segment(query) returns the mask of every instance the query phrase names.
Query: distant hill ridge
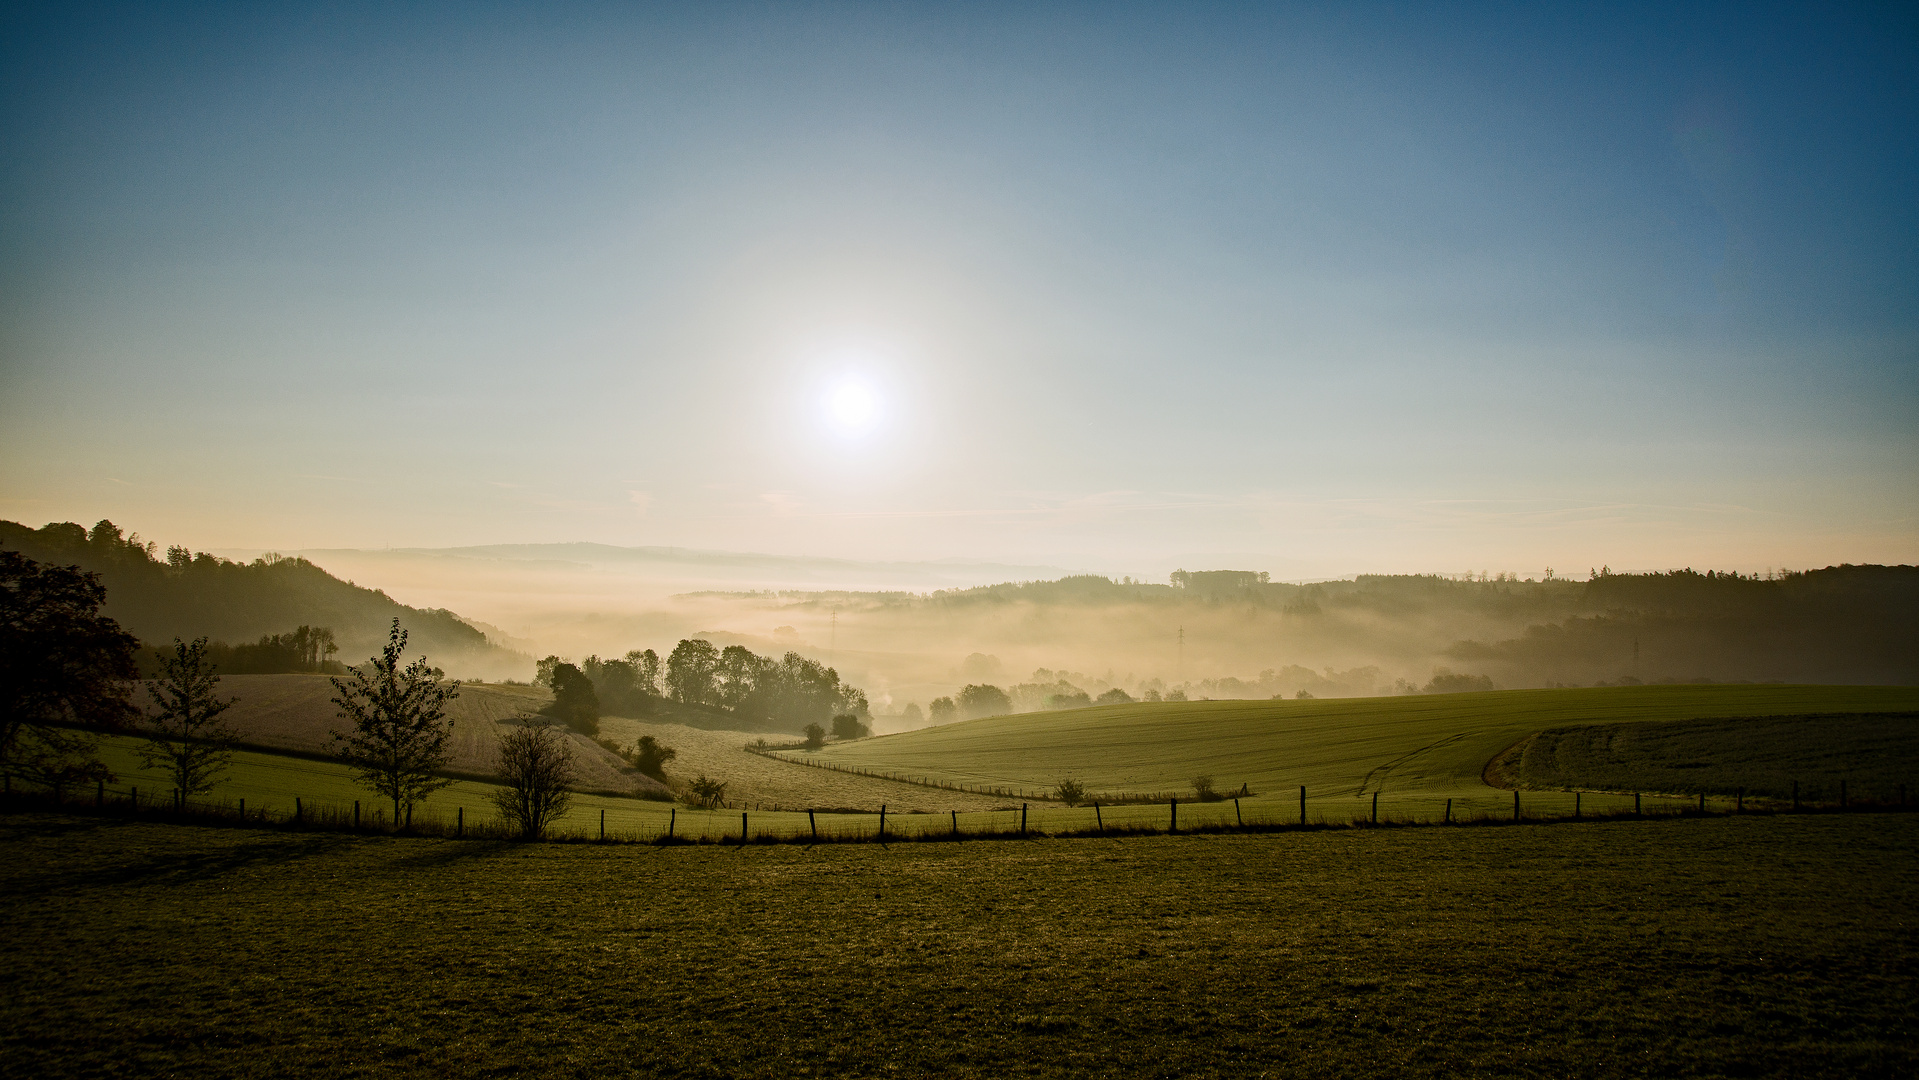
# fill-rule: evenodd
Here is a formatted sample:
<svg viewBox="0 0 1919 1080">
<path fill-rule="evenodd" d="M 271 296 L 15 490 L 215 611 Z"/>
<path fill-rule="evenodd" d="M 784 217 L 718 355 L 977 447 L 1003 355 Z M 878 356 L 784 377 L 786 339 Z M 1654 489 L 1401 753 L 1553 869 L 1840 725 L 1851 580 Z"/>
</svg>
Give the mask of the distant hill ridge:
<svg viewBox="0 0 1919 1080">
<path fill-rule="evenodd" d="M 266 556 L 243 564 L 173 546 L 161 557 L 157 547 L 103 519 L 90 530 L 73 523 L 52 523 L 38 529 L 0 520 L 0 546 L 46 564 L 75 565 L 99 575 L 108 592 L 104 611 L 149 646 L 201 636 L 237 644 L 306 625 L 331 627 L 340 649 L 337 659 L 351 664 L 376 653 L 392 619 L 397 617 L 409 634 L 409 655 L 426 654 L 431 662 L 456 676 L 525 677 L 532 671 L 532 658 L 494 645 L 485 634 L 445 609 L 419 609 L 397 602 L 381 591 L 340 580 L 304 559 Z"/>
</svg>

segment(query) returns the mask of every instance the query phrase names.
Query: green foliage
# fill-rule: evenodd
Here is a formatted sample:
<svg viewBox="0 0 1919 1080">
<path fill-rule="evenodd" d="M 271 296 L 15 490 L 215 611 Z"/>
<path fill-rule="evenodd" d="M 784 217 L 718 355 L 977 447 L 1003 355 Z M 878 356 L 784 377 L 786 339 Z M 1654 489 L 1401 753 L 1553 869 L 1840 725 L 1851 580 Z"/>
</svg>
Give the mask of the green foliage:
<svg viewBox="0 0 1919 1080">
<path fill-rule="evenodd" d="M 136 713 L 128 698 L 129 680 L 136 675 L 136 640 L 101 611 L 107 594 L 97 575 L 72 567 L 45 566 L 14 551 L 0 550 L 0 775 L 59 788 L 105 777 L 92 734 L 67 727 L 75 724 L 96 730 L 113 730 L 129 722 Z"/>
<path fill-rule="evenodd" d="M 870 728 L 861 722 L 859 715 L 845 713 L 832 717 L 832 731 L 835 738 L 842 740 L 852 740 L 866 737 L 871 734 Z"/>
<path fill-rule="evenodd" d="M 1121 687 L 1112 687 L 1094 699 L 1094 703 L 1101 705 L 1126 704 L 1136 700 Z"/>
<path fill-rule="evenodd" d="M 827 733 L 826 729 L 816 723 L 811 723 L 804 728 L 805 746 L 810 749 L 817 749 L 824 745 Z"/>
<path fill-rule="evenodd" d="M 459 683 L 443 683 L 440 672 L 429 666 L 424 655 L 402 668 L 408 636 L 395 618 L 380 656 L 331 680 L 338 696 L 333 699 L 341 717 L 353 724 L 352 731 L 333 733 L 340 759 L 354 768 L 364 786 L 391 800 L 396 823 L 405 811 L 451 781 L 434 773 L 446 767 L 453 724 L 445 718 L 446 704 L 457 696 Z"/>
<path fill-rule="evenodd" d="M 930 724 L 935 725 L 949 723 L 958 719 L 958 706 L 951 697 L 941 696 L 933 699 L 928 705 L 927 716 Z"/>
<path fill-rule="evenodd" d="M 164 767 L 171 775 L 174 787 L 189 798 L 209 792 L 230 763 L 238 735 L 222 717 L 237 699 L 221 700 L 217 693 L 221 677 L 208 655 L 207 641 L 203 637 L 187 644 L 176 639 L 171 655 L 160 653 L 160 676 L 146 687 L 158 711 L 147 716 L 142 729 L 147 738 L 140 755 L 149 767 Z"/>
<path fill-rule="evenodd" d="M 1055 786 L 1055 796 L 1068 807 L 1076 807 L 1084 801 L 1086 792 L 1083 784 L 1076 779 L 1068 777 L 1059 780 Z"/>
<path fill-rule="evenodd" d="M 564 814 L 571 802 L 570 786 L 576 779 L 572 753 L 564 736 L 551 724 L 534 723 L 513 730 L 499 737 L 498 771 L 503 784 L 492 793 L 493 801 L 514 831 L 524 840 L 540 840 L 555 819 Z"/>
<path fill-rule="evenodd" d="M 1198 800 L 1203 802 L 1216 801 L 1221 797 L 1215 792 L 1215 777 L 1209 774 L 1202 774 L 1192 779 L 1192 787 Z"/>
</svg>

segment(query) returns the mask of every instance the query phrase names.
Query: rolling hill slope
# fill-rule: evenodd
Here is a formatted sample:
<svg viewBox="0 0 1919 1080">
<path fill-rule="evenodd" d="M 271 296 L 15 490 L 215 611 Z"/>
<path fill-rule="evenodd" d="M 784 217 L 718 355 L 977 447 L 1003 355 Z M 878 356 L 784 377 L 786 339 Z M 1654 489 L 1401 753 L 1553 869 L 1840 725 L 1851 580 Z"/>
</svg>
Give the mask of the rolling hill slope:
<svg viewBox="0 0 1919 1080">
<path fill-rule="evenodd" d="M 1062 777 L 1076 777 L 1092 792 L 1189 792 L 1195 776 L 1211 775 L 1222 792 L 1248 785 L 1254 794 L 1294 801 L 1302 784 L 1315 799 L 1355 801 L 1378 791 L 1397 801 L 1431 802 L 1450 798 L 1485 807 L 1510 796 L 1485 784 L 1481 774 L 1490 759 L 1522 738 L 1546 728 L 1574 724 L 1839 712 L 1898 712 L 1919 708 L 1919 688 L 1873 687 L 1686 685 L 1539 690 L 1358 699 L 1143 703 L 987 718 L 826 747 L 810 755 L 788 751 L 787 757 L 929 780 L 1047 791 Z"/>
</svg>

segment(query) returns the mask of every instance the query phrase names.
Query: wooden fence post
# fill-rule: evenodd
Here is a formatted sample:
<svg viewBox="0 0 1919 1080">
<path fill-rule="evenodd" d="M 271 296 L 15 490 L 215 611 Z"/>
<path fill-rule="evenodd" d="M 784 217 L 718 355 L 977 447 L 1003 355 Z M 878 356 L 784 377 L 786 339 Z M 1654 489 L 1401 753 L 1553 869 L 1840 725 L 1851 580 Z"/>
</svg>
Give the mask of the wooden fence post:
<svg viewBox="0 0 1919 1080">
<path fill-rule="evenodd" d="M 1376 790 L 1373 794 L 1371 802 L 1371 823 L 1376 825 L 1378 821 L 1378 804 L 1379 794 Z"/>
<path fill-rule="evenodd" d="M 742 829 L 740 842 L 743 846 L 747 842 L 748 830 L 748 814 L 742 811 Z"/>
<path fill-rule="evenodd" d="M 813 841 L 817 842 L 818 838 L 817 825 L 814 810 L 809 808 L 808 810 L 809 824 Z"/>
<path fill-rule="evenodd" d="M 1738 788 L 1736 798 L 1736 813 L 1743 813 L 1743 802 L 1744 788 Z"/>
<path fill-rule="evenodd" d="M 354 805 L 354 812 L 353 823 L 356 830 L 360 827 L 361 815 L 361 805 L 359 800 L 355 800 Z"/>
<path fill-rule="evenodd" d="M 1025 838 L 1027 827 L 1027 803 L 1022 803 L 1020 814 L 1020 836 Z"/>
<path fill-rule="evenodd" d="M 960 837 L 960 831 L 957 822 L 957 809 L 951 811 L 952 833 L 956 839 Z"/>
<path fill-rule="evenodd" d="M 1698 802 L 1698 811 L 1703 814 L 1706 810 L 1706 794 L 1703 790 L 1699 793 Z"/>
<path fill-rule="evenodd" d="M 1449 797 L 1446 801 L 1444 824 L 1450 824 L 1453 799 Z"/>
<path fill-rule="evenodd" d="M 412 804 L 408 803 L 405 808 L 405 819 L 403 828 L 410 833 L 411 827 L 411 820 L 413 808 Z"/>
<path fill-rule="evenodd" d="M 1178 804 L 1176 798 L 1169 799 L 1171 814 L 1169 833 L 1177 833 L 1177 808 Z"/>
<path fill-rule="evenodd" d="M 1306 787 L 1302 785 L 1299 790 L 1300 821 L 1300 825 L 1304 826 L 1307 820 L 1306 811 L 1306 799 L 1307 801 Z"/>
<path fill-rule="evenodd" d="M 1635 817 L 1642 817 L 1641 806 L 1641 794 L 1636 791 L 1634 795 L 1635 803 Z"/>
<path fill-rule="evenodd" d="M 138 811 L 138 790 L 137 786 L 131 786 L 129 801 L 132 810 Z M 10 793 L 10 778 L 8 782 L 9 786 L 9 795 Z"/>
<path fill-rule="evenodd" d="M 456 817 L 456 839 L 463 839 L 464 815 L 464 807 L 462 806 L 457 808 Z"/>
<path fill-rule="evenodd" d="M 303 820 L 303 803 L 301 797 L 296 797 L 296 810 L 294 819 L 297 824 Z"/>
<path fill-rule="evenodd" d="M 1095 801 L 1094 806 L 1096 814 L 1096 826 L 1099 832 L 1103 833 L 1103 815 L 1099 804 Z"/>
<path fill-rule="evenodd" d="M 1581 793 L 1575 792 L 1575 799 L 1574 818 L 1578 820 L 1581 816 Z"/>
<path fill-rule="evenodd" d="M 1519 791 L 1515 789 L 1513 793 L 1513 820 L 1516 821 L 1520 820 L 1521 816 L 1520 795 Z"/>
<path fill-rule="evenodd" d="M 238 813 L 240 821 L 244 824 L 246 817 L 245 798 L 238 799 Z"/>
<path fill-rule="evenodd" d="M 1241 811 L 1240 802 L 1238 798 L 1234 798 L 1234 802 L 1236 817 L 1236 824 L 1243 828 L 1243 815 Z M 1375 816 L 1376 814 L 1376 798 L 1375 800 Z"/>
<path fill-rule="evenodd" d="M 879 841 L 884 844 L 885 830 L 886 805 L 882 803 L 879 819 Z"/>
<path fill-rule="evenodd" d="M 676 821 L 677 808 L 675 807 L 670 809 L 669 824 L 669 828 L 667 832 L 667 838 L 672 838 Z"/>
</svg>

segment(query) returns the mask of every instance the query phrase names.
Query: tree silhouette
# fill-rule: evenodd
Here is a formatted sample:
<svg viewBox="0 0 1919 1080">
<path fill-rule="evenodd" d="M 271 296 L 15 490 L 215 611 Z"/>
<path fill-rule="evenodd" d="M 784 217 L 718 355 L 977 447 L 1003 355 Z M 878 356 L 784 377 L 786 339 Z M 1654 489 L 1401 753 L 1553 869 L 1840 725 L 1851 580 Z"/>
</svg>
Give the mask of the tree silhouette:
<svg viewBox="0 0 1919 1080">
<path fill-rule="evenodd" d="M 147 717 L 144 727 L 148 740 L 138 752 L 148 766 L 163 768 L 173 776 L 175 787 L 187 798 L 210 791 L 230 761 L 238 735 L 221 716 L 237 699 L 220 700 L 217 695 L 220 678 L 213 663 L 209 659 L 205 637 L 186 644 L 176 638 L 172 656 L 156 650 L 161 660 L 161 676 L 148 686 L 148 692 L 159 711 Z"/>
<path fill-rule="evenodd" d="M 98 613 L 107 593 L 96 575 L 73 567 L 46 566 L 13 551 L 0 551 L 0 773 L 53 786 L 110 775 L 97 759 L 97 739 L 88 731 L 76 731 L 67 724 L 104 731 L 120 728 L 137 713 L 127 698 L 131 680 L 136 677 L 136 640 L 114 620 Z"/>
<path fill-rule="evenodd" d="M 405 810 L 452 781 L 434 774 L 447 764 L 453 723 L 445 718 L 446 703 L 458 696 L 459 683 L 444 683 L 438 670 L 431 668 L 424 656 L 401 668 L 408 635 L 394 618 L 383 654 L 331 681 L 340 696 L 333 699 L 341 717 L 354 723 L 353 731 L 332 733 L 342 759 L 355 770 L 363 784 L 392 801 L 396 824 Z"/>
</svg>

